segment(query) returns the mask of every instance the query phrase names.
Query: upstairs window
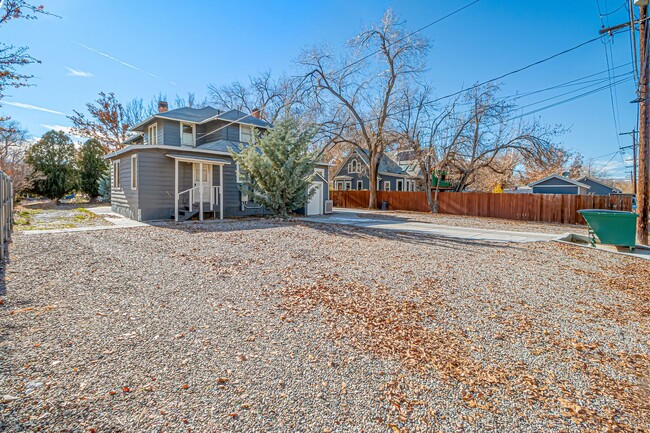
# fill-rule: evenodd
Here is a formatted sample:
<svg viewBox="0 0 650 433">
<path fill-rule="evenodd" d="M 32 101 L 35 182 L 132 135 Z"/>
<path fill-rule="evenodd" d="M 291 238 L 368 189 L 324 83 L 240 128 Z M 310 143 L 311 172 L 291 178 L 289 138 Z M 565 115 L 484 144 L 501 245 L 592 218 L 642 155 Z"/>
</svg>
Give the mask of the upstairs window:
<svg viewBox="0 0 650 433">
<path fill-rule="evenodd" d="M 157 145 L 157 123 L 154 123 L 148 127 L 148 144 L 153 145 Z"/>
<path fill-rule="evenodd" d="M 181 126 L 181 145 L 186 146 L 195 146 L 195 130 L 194 125 L 190 124 L 181 123 L 180 128 Z"/>
<path fill-rule="evenodd" d="M 354 160 L 352 160 L 349 165 L 348 170 L 349 173 L 358 173 L 358 164 L 356 159 Z"/>
<path fill-rule="evenodd" d="M 248 126 L 240 125 L 240 142 L 246 143 L 250 144 L 252 137 L 252 128 Z"/>
</svg>

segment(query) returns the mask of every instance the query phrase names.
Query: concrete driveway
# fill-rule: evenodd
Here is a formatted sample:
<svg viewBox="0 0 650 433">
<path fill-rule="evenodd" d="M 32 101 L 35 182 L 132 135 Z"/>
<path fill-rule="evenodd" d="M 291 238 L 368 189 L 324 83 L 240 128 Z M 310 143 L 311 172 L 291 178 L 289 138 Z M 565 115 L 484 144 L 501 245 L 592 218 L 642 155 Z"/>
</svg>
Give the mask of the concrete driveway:
<svg viewBox="0 0 650 433">
<path fill-rule="evenodd" d="M 410 221 L 406 219 L 387 217 L 380 212 L 351 210 L 336 210 L 333 214 L 329 215 L 310 216 L 305 218 L 306 221 L 328 224 L 339 224 L 357 227 L 402 232 L 410 232 L 458 239 L 500 242 L 517 242 L 521 243 L 547 241 L 561 238 L 563 235 L 527 232 L 484 229 L 441 225 L 423 222 Z"/>
</svg>

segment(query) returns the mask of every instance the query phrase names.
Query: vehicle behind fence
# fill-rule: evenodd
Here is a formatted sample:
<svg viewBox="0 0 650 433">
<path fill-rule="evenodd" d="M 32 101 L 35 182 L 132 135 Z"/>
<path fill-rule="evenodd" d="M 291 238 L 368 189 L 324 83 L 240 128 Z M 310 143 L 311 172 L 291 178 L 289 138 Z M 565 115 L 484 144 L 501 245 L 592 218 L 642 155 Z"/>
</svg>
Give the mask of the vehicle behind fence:
<svg viewBox="0 0 650 433">
<path fill-rule="evenodd" d="M 439 212 L 445 214 L 501 218 L 517 220 L 569 224 L 586 224 L 585 220 L 577 211 L 583 209 L 602 209 L 632 211 L 632 198 L 628 196 L 614 196 L 551 194 L 514 194 L 471 192 L 444 192 L 439 194 Z M 389 210 L 400 210 L 424 212 L 431 212 L 427 203 L 425 192 L 377 191 L 378 202 L 387 201 Z M 369 190 L 349 190 L 347 191 L 331 191 L 331 197 L 336 207 L 353 208 L 367 208 L 369 201 Z"/>
<path fill-rule="evenodd" d="M 0 170 L 0 260 L 3 260 L 5 256 L 7 242 L 10 240 L 12 228 L 13 216 L 13 183 L 10 177 Z"/>
</svg>

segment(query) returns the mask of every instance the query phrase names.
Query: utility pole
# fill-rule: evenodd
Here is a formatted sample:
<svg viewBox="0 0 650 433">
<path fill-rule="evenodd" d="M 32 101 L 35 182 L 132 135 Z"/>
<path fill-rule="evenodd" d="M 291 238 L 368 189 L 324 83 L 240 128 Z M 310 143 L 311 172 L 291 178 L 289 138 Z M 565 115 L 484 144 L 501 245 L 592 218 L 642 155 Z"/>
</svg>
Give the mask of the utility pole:
<svg viewBox="0 0 650 433">
<path fill-rule="evenodd" d="M 633 158 L 633 162 L 631 176 L 631 180 L 633 187 L 633 192 L 636 196 L 637 192 L 637 145 L 636 136 L 637 132 L 635 129 L 629 132 L 621 133 L 619 135 L 632 135 L 632 145 L 626 146 L 620 148 L 621 150 L 632 149 Z"/>
<path fill-rule="evenodd" d="M 648 54 L 649 37 L 650 33 L 647 26 L 649 0 L 633 0 L 633 3 L 639 7 L 639 32 L 639 51 L 640 65 L 637 97 L 632 103 L 639 103 L 639 134 L 638 147 L 639 151 L 638 170 L 638 179 L 636 183 L 636 188 L 638 208 L 637 231 L 637 241 L 643 245 L 648 245 L 648 239 L 650 203 L 650 120 L 648 108 L 650 69 Z M 599 31 L 600 34 L 608 33 L 612 35 L 614 31 L 630 26 L 630 31 L 635 31 L 635 22 L 632 18 L 629 23 L 624 23 L 608 28 L 604 28 Z"/>
<path fill-rule="evenodd" d="M 639 163 L 637 193 L 638 210 L 639 216 L 637 222 L 637 237 L 640 244 L 644 245 L 648 245 L 648 225 L 650 201 L 650 185 L 649 176 L 650 152 L 648 130 L 648 97 L 650 93 L 648 87 L 648 80 L 650 72 L 648 57 L 648 27 L 646 22 L 648 5 L 648 0 L 636 3 L 645 3 L 640 5 L 639 23 L 640 41 L 640 55 L 639 110 Z"/>
</svg>

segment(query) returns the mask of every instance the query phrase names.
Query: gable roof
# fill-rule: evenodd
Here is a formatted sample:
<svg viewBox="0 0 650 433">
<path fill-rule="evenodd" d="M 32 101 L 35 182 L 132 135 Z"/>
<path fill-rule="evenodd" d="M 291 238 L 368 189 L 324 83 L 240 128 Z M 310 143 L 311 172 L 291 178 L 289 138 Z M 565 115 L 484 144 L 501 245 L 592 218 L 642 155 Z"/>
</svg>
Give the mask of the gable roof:
<svg viewBox="0 0 650 433">
<path fill-rule="evenodd" d="M 538 185 L 551 179 L 557 179 L 562 181 L 579 187 L 583 187 L 589 189 L 590 186 L 575 180 L 569 178 L 564 176 L 554 174 L 529 184 L 526 186 L 532 187 Z"/>
<path fill-rule="evenodd" d="M 379 165 L 378 170 L 379 173 L 383 173 L 399 175 L 406 175 L 407 173 L 394 160 L 384 153 Z M 365 150 L 354 148 L 353 152 L 352 152 L 345 158 L 336 171 L 335 174 L 336 175 L 348 161 L 352 155 L 357 154 L 365 165 L 369 167 L 369 159 L 367 154 Z"/>
<path fill-rule="evenodd" d="M 202 108 L 196 108 L 184 107 L 160 113 L 156 113 L 138 124 L 129 129 L 132 131 L 139 131 L 146 124 L 155 119 L 165 119 L 198 124 L 202 124 L 214 120 L 222 120 L 227 122 L 243 124 L 266 129 L 271 127 L 272 125 L 263 120 L 235 109 L 223 112 L 211 106 L 207 106 Z"/>
<path fill-rule="evenodd" d="M 599 180 L 589 176 L 584 176 L 580 178 L 579 177 L 578 181 L 581 182 L 589 181 L 603 186 L 610 189 L 614 191 L 622 192 L 622 190 L 606 184 Z"/>
</svg>

